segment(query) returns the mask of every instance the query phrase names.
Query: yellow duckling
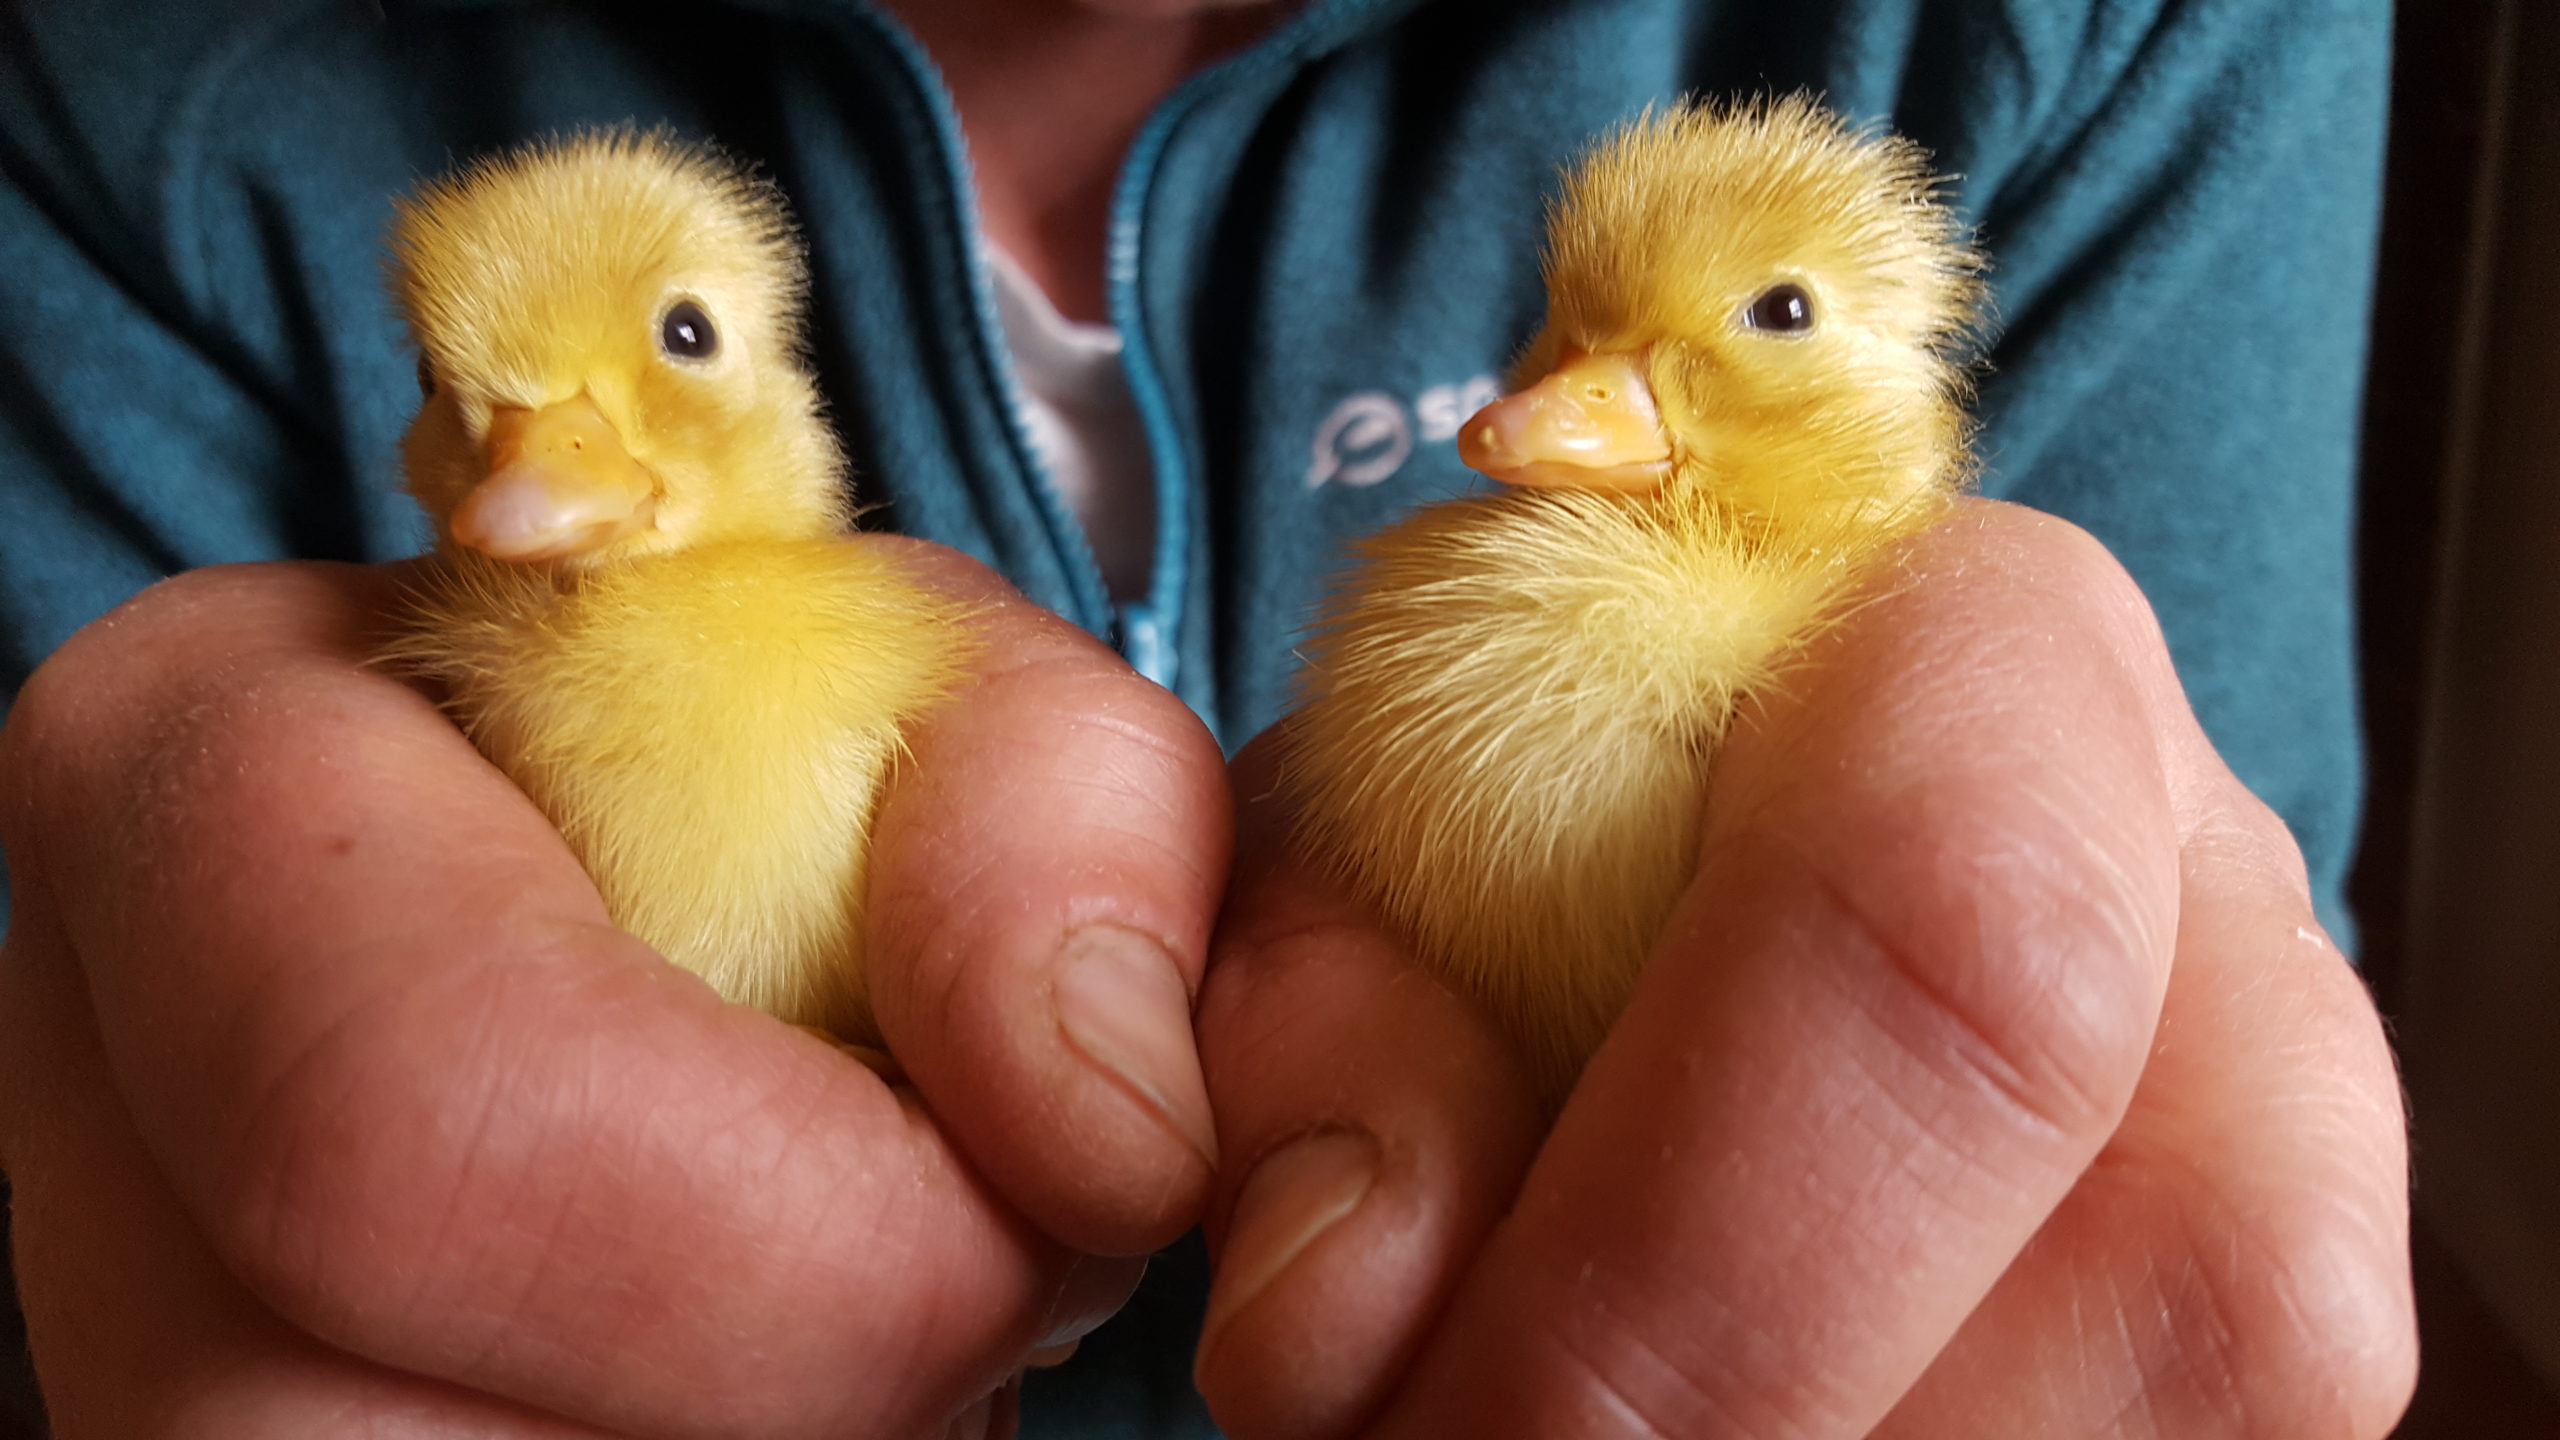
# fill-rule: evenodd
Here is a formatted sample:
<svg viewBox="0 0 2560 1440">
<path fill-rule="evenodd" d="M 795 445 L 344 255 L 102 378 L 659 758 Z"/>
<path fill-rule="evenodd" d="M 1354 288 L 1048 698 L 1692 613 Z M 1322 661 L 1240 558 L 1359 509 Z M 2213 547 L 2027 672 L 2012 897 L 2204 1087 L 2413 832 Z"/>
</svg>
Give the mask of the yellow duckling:
<svg viewBox="0 0 2560 1440">
<path fill-rule="evenodd" d="M 473 742 L 544 810 L 583 862 L 617 922 L 736 1001 L 861 1044 L 876 1042 L 860 961 L 867 829 L 904 725 L 955 687 L 966 656 L 959 611 L 903 574 L 894 560 L 845 538 L 844 463 L 798 349 L 804 262 L 778 195 L 714 154 L 653 135 L 612 132 L 531 147 L 473 167 L 402 204 L 393 237 L 395 291 L 421 354 L 422 407 L 403 440 L 408 487 L 439 527 L 439 549 L 389 661 L 437 682 Z"/>
<path fill-rule="evenodd" d="M 1886 543 L 1933 521 L 1970 476 L 1964 373 L 1953 356 L 1976 312 L 1980 263 L 1911 143 L 1853 129 L 1807 99 L 1651 113 L 1602 142 L 1569 177 L 1548 229 L 1546 323 L 1515 370 L 1516 391 L 1474 416 L 1460 436 L 1463 459 L 1507 488 L 1426 508 L 1367 542 L 1313 636 L 1282 767 L 1306 850 L 1406 930 L 1425 962 L 1505 1025 L 1551 1103 L 1560 1101 L 1620 1010 L 1696 861 L 1705 782 L 1736 706 L 1827 622 L 1851 578 Z"/>
</svg>

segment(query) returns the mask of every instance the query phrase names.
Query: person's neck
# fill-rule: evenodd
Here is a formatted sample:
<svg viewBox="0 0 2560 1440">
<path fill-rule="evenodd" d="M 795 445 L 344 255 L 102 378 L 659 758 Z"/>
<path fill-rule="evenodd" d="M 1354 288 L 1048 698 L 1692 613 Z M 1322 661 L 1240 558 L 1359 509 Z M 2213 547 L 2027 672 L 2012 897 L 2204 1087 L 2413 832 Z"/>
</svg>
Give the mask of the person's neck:
<svg viewBox="0 0 2560 1440">
<path fill-rule="evenodd" d="M 1275 23 L 1284 6 L 1270 5 L 1135 18 L 1104 14 L 1064 0 L 885 0 L 925 45 L 951 90 L 970 149 L 982 222 L 989 240 L 1012 255 L 1066 317 L 1086 321 L 1107 319 L 1105 267 L 1111 195 L 1124 156 L 1152 108 L 1188 77 L 1251 42 Z"/>
</svg>

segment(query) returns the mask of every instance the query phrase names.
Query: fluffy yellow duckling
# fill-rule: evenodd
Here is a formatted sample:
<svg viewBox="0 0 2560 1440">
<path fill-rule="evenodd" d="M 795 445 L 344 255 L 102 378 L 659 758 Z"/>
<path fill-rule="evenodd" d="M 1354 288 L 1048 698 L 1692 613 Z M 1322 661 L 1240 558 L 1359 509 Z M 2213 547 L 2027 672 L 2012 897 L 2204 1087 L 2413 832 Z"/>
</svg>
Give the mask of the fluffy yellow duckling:
<svg viewBox="0 0 2560 1440">
<path fill-rule="evenodd" d="M 905 724 L 953 688 L 964 651 L 958 613 L 877 552 L 845 541 L 844 464 L 798 350 L 804 262 L 778 195 L 712 153 L 659 137 L 618 131 L 532 147 L 480 164 L 402 204 L 393 237 L 395 291 L 420 351 L 424 402 L 403 443 L 409 489 L 438 525 L 439 549 L 390 662 L 439 682 L 473 742 L 545 811 L 586 866 L 617 922 L 733 999 L 861 1045 L 876 1042 L 860 961 L 867 827 Z"/>
<path fill-rule="evenodd" d="M 1980 264 L 1911 143 L 1852 129 L 1808 99 L 1649 114 L 1601 143 L 1573 172 L 1549 220 L 1546 323 L 1515 370 L 1516 390 L 1467 423 L 1460 454 L 1504 489 L 1427 508 L 1367 542 L 1313 637 L 1283 767 L 1306 849 L 1405 929 L 1426 962 L 1505 1025 L 1550 1102 L 1559 1102 L 1619 1011 L 1695 863 L 1705 782 L 1736 706 L 1827 621 L 1849 581 L 1882 545 L 1933 521 L 1970 476 L 1964 374 L 1952 354 L 1975 315 Z"/>
</svg>

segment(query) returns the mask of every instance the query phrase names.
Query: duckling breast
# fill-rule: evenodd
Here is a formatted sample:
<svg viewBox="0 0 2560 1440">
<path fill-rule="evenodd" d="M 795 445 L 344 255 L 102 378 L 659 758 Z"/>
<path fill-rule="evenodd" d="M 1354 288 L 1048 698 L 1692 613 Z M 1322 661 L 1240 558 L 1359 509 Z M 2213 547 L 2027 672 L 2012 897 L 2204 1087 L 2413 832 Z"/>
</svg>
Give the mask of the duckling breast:
<svg viewBox="0 0 2560 1440">
<path fill-rule="evenodd" d="M 736 1001 L 860 1044 L 875 1041 L 861 961 L 868 832 L 885 779 L 903 751 L 902 729 L 956 689 L 969 655 L 956 605 L 924 591 L 893 559 L 854 542 L 827 540 L 701 546 L 598 568 L 562 585 L 532 567 L 463 562 L 417 595 L 409 636 L 390 658 L 403 669 L 442 681 L 448 706 L 476 745 L 547 814 L 586 868 L 616 923 Z"/>
<path fill-rule="evenodd" d="M 1694 869 L 1708 768 L 1740 697 L 1769 681 L 1789 650 L 1818 628 L 1842 567 L 1817 555 L 1774 552 L 1709 504 L 1668 496 L 1636 498 L 1579 491 L 1514 491 L 1431 506 L 1367 542 L 1313 635 L 1283 769 L 1310 857 L 1336 873 L 1407 933 L 1425 964 L 1502 1021 L 1548 1095 L 1560 1098 L 1627 999 L 1646 954 Z"/>
</svg>

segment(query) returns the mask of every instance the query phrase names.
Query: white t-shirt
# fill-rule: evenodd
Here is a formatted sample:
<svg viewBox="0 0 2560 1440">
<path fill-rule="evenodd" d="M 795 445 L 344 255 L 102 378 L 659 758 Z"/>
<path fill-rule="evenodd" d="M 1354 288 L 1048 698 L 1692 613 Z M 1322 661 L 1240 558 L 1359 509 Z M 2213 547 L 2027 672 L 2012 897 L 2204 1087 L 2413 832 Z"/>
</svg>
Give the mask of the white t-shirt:
<svg viewBox="0 0 2560 1440">
<path fill-rule="evenodd" d="M 1143 599 L 1151 571 L 1155 524 L 1152 464 L 1121 362 L 1123 338 L 1112 325 L 1070 320 L 1060 314 L 1044 291 L 1008 254 L 989 246 L 994 298 L 1024 400 L 1026 425 L 1060 495 L 1083 527 L 1114 600 Z"/>
</svg>

